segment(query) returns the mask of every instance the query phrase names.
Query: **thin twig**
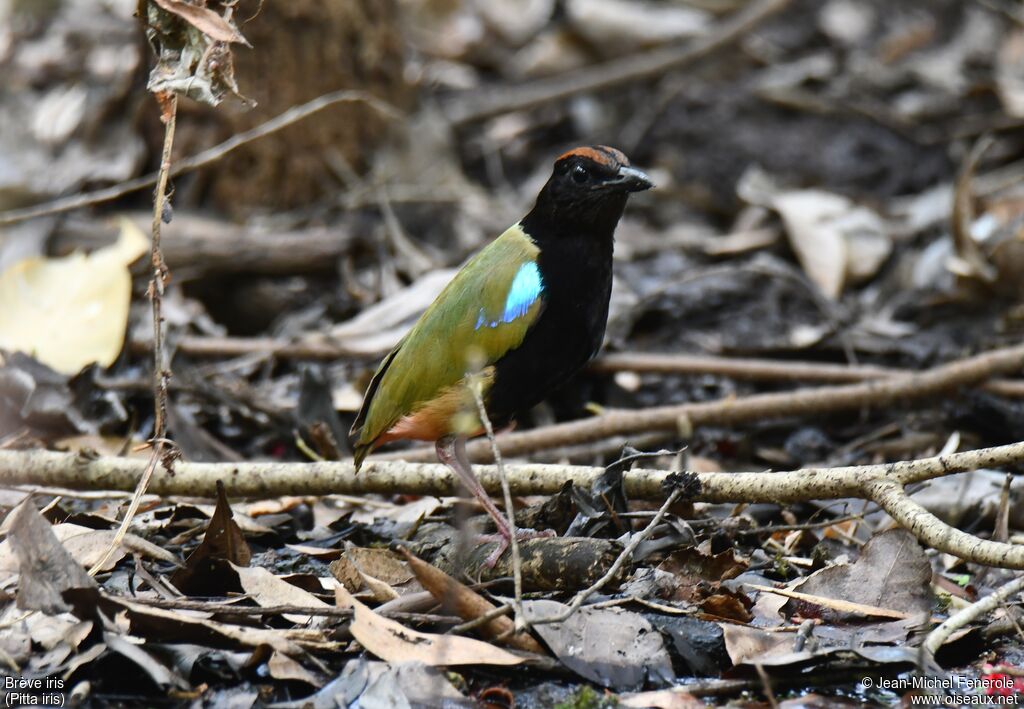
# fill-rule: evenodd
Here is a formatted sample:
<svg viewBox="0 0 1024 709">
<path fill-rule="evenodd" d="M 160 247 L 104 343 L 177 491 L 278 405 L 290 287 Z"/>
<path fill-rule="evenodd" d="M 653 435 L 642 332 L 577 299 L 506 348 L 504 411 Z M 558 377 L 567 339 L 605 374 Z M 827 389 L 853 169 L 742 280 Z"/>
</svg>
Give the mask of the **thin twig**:
<svg viewBox="0 0 1024 709">
<path fill-rule="evenodd" d="M 952 634 L 961 628 L 993 610 L 1014 595 L 1024 590 L 1024 573 L 1011 581 L 1005 584 L 989 595 L 956 613 L 930 632 L 922 645 L 922 651 L 934 655 Z"/>
<path fill-rule="evenodd" d="M 243 606 L 236 603 L 228 603 L 216 601 L 200 601 L 185 599 L 168 599 L 133 597 L 127 598 L 111 595 L 113 600 L 123 600 L 164 609 L 196 611 L 223 614 L 253 616 L 295 614 L 299 615 L 348 618 L 352 616 L 354 609 L 329 606 L 274 605 L 270 606 Z M 459 617 L 398 611 L 384 611 L 374 610 L 384 616 L 397 620 L 427 623 L 451 623 L 459 621 Z"/>
<path fill-rule="evenodd" d="M 157 95 L 161 108 L 161 118 L 165 125 L 164 141 L 153 204 L 151 255 L 152 273 L 148 291 L 152 309 L 153 341 L 153 380 L 154 414 L 153 447 L 149 462 L 137 485 L 124 517 L 107 551 L 89 570 L 89 575 L 94 575 L 102 569 L 110 557 L 120 546 L 137 511 L 158 463 L 162 463 L 167 471 L 171 473 L 170 456 L 165 456 L 167 403 L 169 370 L 165 358 L 163 339 L 162 299 L 169 274 L 161 248 L 161 226 L 163 222 L 167 186 L 171 169 L 171 157 L 176 125 L 177 95 L 173 93 Z"/>
<path fill-rule="evenodd" d="M 631 559 L 637 547 L 652 534 L 655 529 L 661 522 L 670 507 L 684 493 L 685 487 L 677 486 L 673 490 L 650 523 L 640 532 L 633 536 L 607 572 L 591 586 L 578 592 L 566 609 L 558 614 L 549 617 L 532 620 L 531 625 L 558 623 L 563 622 L 576 612 L 590 596 L 600 590 L 608 583 L 616 577 L 625 563 Z"/>
<path fill-rule="evenodd" d="M 402 111 L 367 92 L 348 90 L 328 93 L 303 104 L 293 107 L 253 128 L 235 135 L 219 144 L 192 156 L 179 160 L 169 173 L 170 178 L 206 166 L 244 145 L 277 132 L 333 105 L 350 102 L 364 102 L 388 118 L 395 119 L 403 117 Z M 7 225 L 31 219 L 65 212 L 114 200 L 130 193 L 157 184 L 162 173 L 158 171 L 98 190 L 61 198 L 41 204 L 0 213 L 0 226 Z"/>
<path fill-rule="evenodd" d="M 486 435 L 492 446 L 492 451 L 501 484 L 506 514 L 510 529 L 510 549 L 512 560 L 514 587 L 514 597 L 513 604 L 515 620 L 515 632 L 522 632 L 526 630 L 522 606 L 522 581 L 521 558 L 517 535 L 518 531 L 515 522 L 515 515 L 511 492 L 500 451 L 497 446 L 493 427 L 485 408 L 480 389 L 480 380 L 479 376 L 473 376 L 470 388 L 472 392 L 480 419 L 484 426 Z"/>
<path fill-rule="evenodd" d="M 476 618 L 453 627 L 448 630 L 448 634 L 464 634 L 489 623 L 496 618 L 504 616 L 514 609 L 512 604 L 504 604 L 494 608 L 486 613 L 481 615 Z"/>
</svg>

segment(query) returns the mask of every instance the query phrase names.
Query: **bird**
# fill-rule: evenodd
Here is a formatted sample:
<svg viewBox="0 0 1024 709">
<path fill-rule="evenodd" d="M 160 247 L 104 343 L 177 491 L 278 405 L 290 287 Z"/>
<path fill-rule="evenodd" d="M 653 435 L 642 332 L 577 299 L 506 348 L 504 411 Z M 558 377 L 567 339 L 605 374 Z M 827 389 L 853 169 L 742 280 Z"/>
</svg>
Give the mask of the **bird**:
<svg viewBox="0 0 1024 709">
<path fill-rule="evenodd" d="M 611 292 L 614 234 L 630 194 L 652 188 L 652 180 L 616 148 L 597 145 L 573 148 L 557 157 L 551 174 L 526 216 L 484 247 L 463 266 L 403 338 L 381 362 L 370 381 L 350 432 L 356 473 L 371 450 L 396 440 L 434 441 L 438 459 L 455 473 L 467 490 L 475 495 L 496 524 L 498 547 L 485 562 L 492 567 L 516 534 L 518 540 L 542 535 L 531 530 L 514 530 L 473 473 L 465 449 L 466 439 L 485 432 L 471 385 L 476 387 L 494 430 L 513 425 L 516 416 L 536 405 L 596 355 L 604 338 Z"/>
</svg>

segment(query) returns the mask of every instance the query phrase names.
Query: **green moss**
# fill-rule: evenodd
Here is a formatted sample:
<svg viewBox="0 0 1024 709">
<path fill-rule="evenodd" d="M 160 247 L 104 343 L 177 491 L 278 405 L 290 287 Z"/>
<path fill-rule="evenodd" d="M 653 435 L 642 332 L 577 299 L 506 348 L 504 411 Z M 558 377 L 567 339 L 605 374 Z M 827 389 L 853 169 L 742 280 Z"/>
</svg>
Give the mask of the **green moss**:
<svg viewBox="0 0 1024 709">
<path fill-rule="evenodd" d="M 555 705 L 554 709 L 615 709 L 619 704 L 616 698 L 612 695 L 600 692 L 589 685 L 581 687 L 568 699 Z"/>
</svg>

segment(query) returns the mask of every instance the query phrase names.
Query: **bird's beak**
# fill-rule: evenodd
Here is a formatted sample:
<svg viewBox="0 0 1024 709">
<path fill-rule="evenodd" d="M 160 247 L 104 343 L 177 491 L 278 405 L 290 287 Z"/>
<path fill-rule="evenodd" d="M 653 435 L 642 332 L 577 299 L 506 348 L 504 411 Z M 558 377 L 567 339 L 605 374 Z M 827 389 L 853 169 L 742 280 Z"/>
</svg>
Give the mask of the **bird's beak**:
<svg viewBox="0 0 1024 709">
<path fill-rule="evenodd" d="M 653 183 L 649 177 L 642 171 L 631 166 L 619 166 L 617 174 L 614 178 L 605 182 L 606 186 L 623 190 L 627 192 L 635 192 L 644 191 L 653 187 Z"/>
</svg>

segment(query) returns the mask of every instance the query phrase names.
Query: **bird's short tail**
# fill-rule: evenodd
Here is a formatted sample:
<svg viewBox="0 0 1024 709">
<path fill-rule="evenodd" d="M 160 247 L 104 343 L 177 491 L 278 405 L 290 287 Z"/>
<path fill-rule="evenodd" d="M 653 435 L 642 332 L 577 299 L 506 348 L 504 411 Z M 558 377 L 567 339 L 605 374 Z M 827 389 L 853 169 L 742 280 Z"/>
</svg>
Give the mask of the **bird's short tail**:
<svg viewBox="0 0 1024 709">
<path fill-rule="evenodd" d="M 355 472 L 358 473 L 365 458 L 372 449 L 371 445 L 357 445 L 354 448 L 354 462 Z"/>
</svg>

